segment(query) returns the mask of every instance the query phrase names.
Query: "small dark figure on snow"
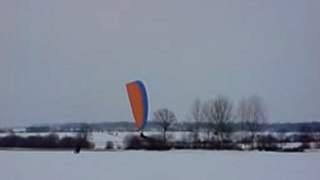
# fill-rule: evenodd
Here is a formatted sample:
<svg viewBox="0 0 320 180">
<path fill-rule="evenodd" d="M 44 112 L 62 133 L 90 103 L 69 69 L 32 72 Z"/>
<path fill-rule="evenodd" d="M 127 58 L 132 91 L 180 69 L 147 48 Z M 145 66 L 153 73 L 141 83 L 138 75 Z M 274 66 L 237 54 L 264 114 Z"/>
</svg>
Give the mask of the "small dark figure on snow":
<svg viewBox="0 0 320 180">
<path fill-rule="evenodd" d="M 81 148 L 80 144 L 77 144 L 74 150 L 75 155 L 76 154 L 80 153 Z"/>
</svg>

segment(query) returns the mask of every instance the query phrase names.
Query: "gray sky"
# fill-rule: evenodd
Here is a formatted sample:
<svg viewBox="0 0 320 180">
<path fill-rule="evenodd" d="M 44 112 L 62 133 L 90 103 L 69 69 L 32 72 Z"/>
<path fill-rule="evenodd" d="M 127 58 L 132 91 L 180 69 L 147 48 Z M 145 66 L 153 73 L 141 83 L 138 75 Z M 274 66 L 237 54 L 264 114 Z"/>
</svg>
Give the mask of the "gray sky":
<svg viewBox="0 0 320 180">
<path fill-rule="evenodd" d="M 233 1 L 223 0 L 219 1 L 207 0 L 163 0 L 159 1 L 143 0 L 57 0 L 53 1 L 33 0 L 0 0 L 0 126 L 28 125 L 38 123 L 72 122 L 131 121 L 131 114 L 124 86 L 126 82 L 141 78 L 146 84 L 150 99 L 150 114 L 160 107 L 167 107 L 174 110 L 179 120 L 184 120 L 193 101 L 197 98 L 204 100 L 214 98 L 220 94 L 229 96 L 237 106 L 240 99 L 247 96 L 258 95 L 263 98 L 268 108 L 268 117 L 271 122 L 288 122 L 320 120 L 320 1 L 282 0 L 255 1 L 251 0 Z"/>
</svg>

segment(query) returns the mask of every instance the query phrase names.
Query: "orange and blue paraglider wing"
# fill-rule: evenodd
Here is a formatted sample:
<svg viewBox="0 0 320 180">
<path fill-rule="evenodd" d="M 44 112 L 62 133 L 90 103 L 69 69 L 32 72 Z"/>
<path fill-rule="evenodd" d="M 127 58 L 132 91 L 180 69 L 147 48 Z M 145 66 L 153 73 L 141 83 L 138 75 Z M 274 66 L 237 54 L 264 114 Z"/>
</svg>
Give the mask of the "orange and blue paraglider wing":
<svg viewBox="0 0 320 180">
<path fill-rule="evenodd" d="M 132 112 L 135 122 L 137 130 L 140 131 L 144 129 L 147 123 L 148 115 L 148 102 L 146 89 L 144 85 L 141 81 L 136 81 L 128 83 L 127 82 L 126 87 L 128 96 L 131 107 Z"/>
</svg>

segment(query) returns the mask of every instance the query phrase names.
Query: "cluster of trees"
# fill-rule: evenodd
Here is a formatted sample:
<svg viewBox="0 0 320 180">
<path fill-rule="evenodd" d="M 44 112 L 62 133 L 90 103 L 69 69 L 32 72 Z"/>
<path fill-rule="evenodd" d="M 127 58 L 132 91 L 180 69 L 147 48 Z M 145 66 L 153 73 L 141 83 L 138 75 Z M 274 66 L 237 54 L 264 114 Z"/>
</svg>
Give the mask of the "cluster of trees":
<svg viewBox="0 0 320 180">
<path fill-rule="evenodd" d="M 134 135 L 127 135 L 124 139 L 124 149 L 131 150 L 137 150 L 141 149 L 148 150 L 168 150 L 172 148 L 173 148 L 172 144 L 163 139 L 165 137 L 161 136 L 155 135 L 147 137 L 142 138 L 142 137 Z"/>
<path fill-rule="evenodd" d="M 83 124 L 80 131 L 77 133 L 75 137 L 68 137 L 68 136 L 61 138 L 56 134 L 54 133 L 44 136 L 40 136 L 40 135 L 24 137 L 16 135 L 12 133 L 4 137 L 0 137 L 0 147 L 5 148 L 49 148 L 74 149 L 75 147 L 79 147 L 87 149 L 92 149 L 94 148 L 94 144 L 89 140 L 91 135 L 89 126 L 85 124 Z"/>
<path fill-rule="evenodd" d="M 270 123 L 266 122 L 264 125 L 264 129 L 269 132 L 276 132 L 281 133 L 290 132 L 309 133 L 313 133 L 320 132 L 320 122 L 306 122 L 284 123 Z M 31 132 L 35 133 L 50 132 L 78 132 L 80 129 L 83 123 L 67 123 L 63 124 L 55 125 L 33 126 L 28 127 L 24 130 L 22 129 L 17 132 Z M 120 131 L 135 131 L 136 129 L 134 124 L 131 120 L 126 122 L 108 122 L 92 123 L 88 123 L 92 131 L 96 132 L 113 131 L 115 130 Z M 170 126 L 170 131 L 189 131 L 191 126 L 195 126 L 194 125 L 193 121 L 187 121 L 183 120 L 181 121 L 177 121 Z M 234 131 L 248 131 L 248 130 L 239 119 L 230 123 L 229 122 L 230 128 Z M 149 121 L 147 126 L 146 131 L 160 130 L 158 123 L 153 121 Z M 197 124 L 199 129 L 205 129 L 208 123 L 205 121 L 201 121 Z M 5 128 L 7 129 L 0 129 L 0 133 L 16 132 L 11 129 Z"/>
<path fill-rule="evenodd" d="M 196 149 L 219 150 L 223 149 L 228 150 L 248 150 L 252 149 L 250 136 L 237 140 L 226 139 L 222 143 L 214 139 L 193 141 L 194 135 L 195 134 L 191 133 L 178 140 L 174 140 L 173 138 L 166 138 L 167 142 L 163 139 L 163 135 L 153 135 L 145 139 L 137 135 L 127 135 L 124 139 L 124 148 L 138 150 L 136 149 L 153 150 L 158 150 L 181 149 Z M 256 142 L 254 149 L 268 151 L 295 152 L 301 152 L 307 149 L 313 148 L 320 149 L 320 133 L 311 134 L 309 133 L 307 134 L 294 134 L 283 137 L 284 136 L 271 134 L 257 135 L 255 142 Z M 286 146 L 286 143 L 293 143 L 291 142 L 300 143 L 293 146 Z M 105 148 L 108 149 L 115 149 L 113 148 Z"/>
<path fill-rule="evenodd" d="M 33 136 L 23 137 L 13 134 L 0 138 L 0 147 L 5 148 L 43 148 L 64 149 L 74 149 L 77 145 L 83 147 L 81 148 L 90 149 L 94 148 L 94 144 L 90 142 L 86 139 L 84 139 L 78 136 L 74 137 L 65 137 L 61 138 L 56 134 L 50 134 L 46 136 Z"/>
<path fill-rule="evenodd" d="M 153 122 L 157 124 L 162 130 L 162 141 L 166 144 L 170 143 L 171 148 L 184 149 L 188 148 L 195 149 L 251 149 L 268 150 L 291 151 L 301 151 L 304 149 L 309 147 L 308 143 L 313 142 L 320 142 L 320 133 L 314 133 L 315 128 L 313 128 L 312 133 L 302 133 L 288 136 L 284 136 L 285 131 L 278 132 L 277 136 L 270 134 L 271 133 L 263 134 L 263 132 L 271 125 L 268 125 L 267 120 L 266 106 L 261 98 L 257 96 L 248 97 L 241 100 L 237 108 L 235 108 L 231 100 L 226 96 L 219 96 L 215 99 L 213 99 L 202 102 L 197 98 L 190 109 L 189 118 L 191 123 L 189 129 L 191 135 L 183 140 L 168 142 L 167 131 L 178 121 L 173 111 L 162 107 L 153 114 Z M 294 148 L 286 148 L 282 146 L 287 142 L 302 142 L 301 146 Z M 302 132 L 310 132 L 310 123 L 308 124 L 298 124 L 300 128 L 304 128 Z M 235 129 L 238 131 L 240 138 L 235 139 L 232 135 Z M 205 138 L 201 137 L 204 133 L 206 134 Z"/>
<path fill-rule="evenodd" d="M 235 110 L 232 101 L 226 96 L 219 96 L 215 99 L 208 100 L 202 103 L 198 98 L 193 104 L 190 113 L 190 118 L 193 123 L 190 129 L 192 132 L 192 141 L 198 143 L 203 140 L 200 137 L 200 132 L 206 132 L 207 136 L 205 140 L 207 142 L 214 142 L 217 146 L 222 148 L 227 147 L 230 141 L 232 141 L 229 136 L 233 133 L 232 123 L 240 119 L 242 131 L 243 130 L 249 131 L 251 147 L 254 148 L 257 138 L 257 134 L 263 130 L 267 121 L 266 114 L 266 108 L 261 98 L 254 96 L 242 99 L 237 110 Z M 173 111 L 164 108 L 156 111 L 154 114 L 153 120 L 161 127 L 163 135 L 163 141 L 167 142 L 166 133 L 169 129 L 177 120 L 177 119 Z M 201 126 L 204 122 L 207 126 Z"/>
</svg>

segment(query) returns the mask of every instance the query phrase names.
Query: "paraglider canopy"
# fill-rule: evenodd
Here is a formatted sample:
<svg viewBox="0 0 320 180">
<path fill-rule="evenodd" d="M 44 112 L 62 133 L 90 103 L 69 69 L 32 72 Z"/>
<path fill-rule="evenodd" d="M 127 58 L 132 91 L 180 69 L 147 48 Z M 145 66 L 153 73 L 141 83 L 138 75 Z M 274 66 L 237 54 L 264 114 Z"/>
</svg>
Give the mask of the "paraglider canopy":
<svg viewBox="0 0 320 180">
<path fill-rule="evenodd" d="M 138 80 L 136 81 L 130 82 L 126 84 L 126 88 L 131 108 L 133 117 L 135 122 L 136 128 L 138 131 L 142 131 L 145 127 L 147 123 L 148 115 L 148 101 L 146 89 L 142 81 Z"/>
</svg>

